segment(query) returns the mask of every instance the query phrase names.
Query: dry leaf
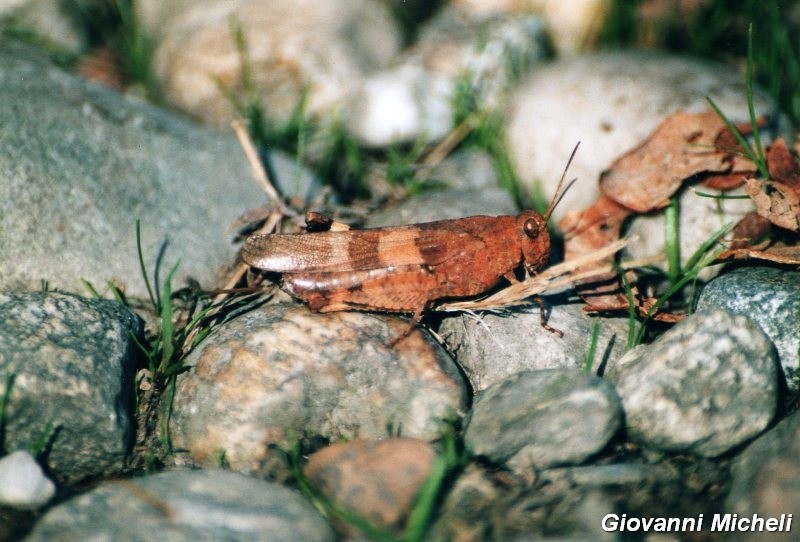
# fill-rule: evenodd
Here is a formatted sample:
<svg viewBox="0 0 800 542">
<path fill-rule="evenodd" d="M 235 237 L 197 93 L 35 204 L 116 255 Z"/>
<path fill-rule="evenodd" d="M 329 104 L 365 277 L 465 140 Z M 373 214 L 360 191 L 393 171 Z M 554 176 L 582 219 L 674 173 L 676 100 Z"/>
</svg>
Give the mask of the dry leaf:
<svg viewBox="0 0 800 542">
<path fill-rule="evenodd" d="M 582 255 L 589 253 L 618 239 L 623 221 L 631 214 L 631 210 L 621 205 L 609 197 L 601 195 L 591 206 L 583 211 L 569 213 L 560 221 L 559 226 L 565 236 L 565 260 L 570 260 Z"/>
<path fill-rule="evenodd" d="M 714 263 L 721 263 L 732 260 L 753 259 L 769 261 L 775 263 L 787 265 L 800 265 L 800 246 L 782 246 L 778 247 L 771 247 L 765 250 L 757 250 L 750 248 L 729 249 L 719 254 Z"/>
<path fill-rule="evenodd" d="M 770 178 L 789 187 L 800 195 L 800 165 L 787 146 L 783 138 L 779 138 L 770 146 L 766 153 L 766 157 Z"/>
<path fill-rule="evenodd" d="M 788 185 L 777 182 L 763 181 L 755 179 L 746 179 L 744 190 L 752 199 L 758 213 L 777 226 L 793 231 L 800 231 L 800 194 Z"/>
<path fill-rule="evenodd" d="M 638 212 L 645 212 L 665 207 L 671 197 L 686 179 L 702 173 L 732 173 L 735 164 L 736 170 L 755 171 L 753 164 L 738 157 L 734 160 L 734 148 L 721 148 L 719 142 L 727 143 L 726 126 L 716 113 L 710 111 L 696 114 L 679 112 L 669 115 L 644 142 L 615 161 L 611 168 L 601 175 L 600 184 L 603 193 L 623 205 Z"/>
<path fill-rule="evenodd" d="M 737 223 L 732 232 L 733 240 L 730 245 L 730 249 L 747 248 L 754 248 L 752 245 L 767 236 L 771 229 L 771 222 L 764 217 L 756 213 L 752 212 L 747 214 Z"/>
</svg>

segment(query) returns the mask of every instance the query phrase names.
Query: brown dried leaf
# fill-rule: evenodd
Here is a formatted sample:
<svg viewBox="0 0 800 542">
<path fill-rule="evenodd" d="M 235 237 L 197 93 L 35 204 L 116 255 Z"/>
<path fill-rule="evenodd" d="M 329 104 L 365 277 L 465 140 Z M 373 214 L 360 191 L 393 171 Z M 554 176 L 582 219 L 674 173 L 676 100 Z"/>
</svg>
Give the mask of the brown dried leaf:
<svg viewBox="0 0 800 542">
<path fill-rule="evenodd" d="M 766 157 L 770 178 L 787 186 L 800 195 L 800 165 L 787 146 L 783 138 L 778 138 L 770 147 L 766 153 Z"/>
<path fill-rule="evenodd" d="M 731 190 L 742 185 L 747 178 L 751 177 L 755 174 L 755 170 L 751 171 L 741 172 L 737 171 L 728 173 L 717 173 L 711 174 L 702 181 L 703 186 L 711 189 L 722 190 Z"/>
<path fill-rule="evenodd" d="M 780 247 L 771 247 L 765 250 L 756 250 L 749 248 L 730 249 L 723 252 L 717 257 L 715 263 L 721 263 L 732 260 L 753 259 L 769 261 L 775 263 L 787 265 L 800 265 L 800 246 L 782 246 Z"/>
<path fill-rule="evenodd" d="M 794 190 L 788 185 L 782 183 L 765 181 L 754 179 L 746 179 L 744 190 L 752 199 L 758 213 L 777 226 L 793 231 L 800 231 L 800 192 Z"/>
<path fill-rule="evenodd" d="M 603 193 L 626 207 L 639 212 L 646 212 L 667 206 L 669 199 L 687 178 L 703 173 L 730 173 L 734 165 L 733 147 L 720 148 L 719 142 L 728 143 L 726 125 L 713 111 L 696 114 L 681 112 L 669 115 L 644 142 L 615 161 L 611 168 L 601 175 L 600 184 Z M 752 163 L 736 158 L 737 169 L 756 170 Z"/>
<path fill-rule="evenodd" d="M 567 215 L 558 224 L 564 233 L 565 241 L 565 261 L 572 261 L 594 252 L 619 238 L 622 222 L 632 212 L 609 197 L 601 195 L 592 206 L 581 212 L 574 212 Z M 624 303 L 627 307 L 627 300 L 619 285 L 617 274 L 610 269 L 605 273 L 600 273 L 592 277 L 591 283 L 578 286 L 578 293 L 588 304 L 604 306 Z M 582 266 L 579 271 L 586 271 L 600 267 L 600 263 L 593 266 Z"/>
<path fill-rule="evenodd" d="M 763 216 L 753 212 L 746 215 L 737 223 L 732 232 L 733 236 L 733 240 L 730 245 L 731 249 L 745 248 L 746 247 L 753 248 L 753 244 L 766 236 L 771 231 L 771 222 Z"/>
<path fill-rule="evenodd" d="M 589 253 L 618 239 L 621 226 L 625 218 L 631 214 L 631 210 L 626 208 L 607 196 L 601 195 L 591 206 L 583 211 L 569 213 L 560 221 L 559 226 L 564 233 L 565 240 L 565 260 L 570 260 L 581 255 Z"/>
</svg>

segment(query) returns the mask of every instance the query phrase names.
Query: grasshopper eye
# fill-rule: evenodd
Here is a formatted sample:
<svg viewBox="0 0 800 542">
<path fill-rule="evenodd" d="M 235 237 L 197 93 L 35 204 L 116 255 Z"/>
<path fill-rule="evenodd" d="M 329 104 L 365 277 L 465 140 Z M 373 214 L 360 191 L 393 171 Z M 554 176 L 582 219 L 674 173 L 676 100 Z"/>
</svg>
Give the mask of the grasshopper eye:
<svg viewBox="0 0 800 542">
<path fill-rule="evenodd" d="M 541 234 L 542 230 L 542 226 L 541 221 L 534 218 L 529 218 L 524 222 L 523 226 L 523 230 L 526 235 L 531 239 L 535 239 Z"/>
</svg>

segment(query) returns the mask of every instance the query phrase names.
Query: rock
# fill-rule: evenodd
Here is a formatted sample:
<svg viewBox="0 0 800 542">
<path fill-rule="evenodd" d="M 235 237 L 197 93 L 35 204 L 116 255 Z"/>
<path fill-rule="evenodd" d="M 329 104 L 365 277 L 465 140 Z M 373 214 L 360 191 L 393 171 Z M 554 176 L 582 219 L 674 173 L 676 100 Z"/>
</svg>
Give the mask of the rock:
<svg viewBox="0 0 800 542">
<path fill-rule="evenodd" d="M 564 332 L 563 338 L 541 326 L 540 308 L 537 304 L 506 316 L 487 313 L 480 316 L 480 320 L 468 314 L 445 318 L 440 327 L 439 332 L 448 348 L 455 356 L 475 391 L 483 390 L 494 384 L 501 382 L 511 375 L 525 370 L 561 368 L 582 369 L 589 351 L 594 322 L 599 322 L 599 334 L 591 372 L 596 372 L 606 363 L 612 362 L 624 354 L 627 334 L 627 320 L 622 318 L 601 318 L 593 317 L 584 312 L 579 304 L 555 304 L 546 308 L 548 324 Z"/>
<path fill-rule="evenodd" d="M 628 434 L 631 439 L 660 450 L 687 452 L 708 457 L 719 456 L 737 447 L 764 430 L 774 416 L 778 400 L 778 368 L 773 346 L 758 326 L 748 318 L 719 309 L 697 312 L 666 332 L 650 345 L 641 345 L 631 350 L 605 373 L 615 385 L 624 406 Z"/>
<path fill-rule="evenodd" d="M 373 213 L 368 217 L 367 227 L 383 227 L 459 218 L 476 215 L 496 215 L 507 214 L 516 215 L 518 211 L 507 191 L 498 188 L 490 189 L 461 191 L 451 190 L 425 192 L 384 210 Z"/>
<path fill-rule="evenodd" d="M 214 331 L 186 360 L 191 370 L 179 377 L 173 409 L 171 434 L 176 447 L 188 449 L 196 462 L 210 464 L 222 449 L 232 469 L 242 471 L 258 471 L 269 458 L 267 447 L 271 445 L 289 449 L 301 437 L 322 437 L 333 441 L 352 438 L 375 439 L 396 435 L 432 440 L 438 437 L 443 420 L 461 415 L 466 401 L 466 389 L 456 366 L 441 348 L 418 330 L 390 350 L 384 344 L 404 331 L 408 324 L 397 318 L 365 313 L 347 312 L 313 314 L 304 306 L 277 305 L 244 314 Z"/>
<path fill-rule="evenodd" d="M 128 296 L 147 297 L 139 268 L 135 234 L 136 219 L 141 219 L 143 251 L 147 268 L 151 273 L 161 241 L 169 240 L 161 266 L 161 279 L 178 260 L 182 263 L 174 281 L 176 285 L 189 275 L 206 287 L 215 287 L 221 266 L 233 261 L 235 250 L 226 231 L 236 217 L 267 198 L 251 178 L 246 160 L 234 137 L 213 134 L 144 103 L 76 78 L 52 66 L 42 54 L 9 40 L 0 40 L 0 102 L 7 106 L 0 108 L 0 229 L 4 232 L 0 249 L 0 290 L 36 290 L 42 278 L 61 290 L 86 291 L 80 280 L 85 278 L 101 291 L 109 279 L 124 287 Z M 289 159 L 276 157 L 274 164 L 280 176 L 294 181 L 294 167 Z"/>
<path fill-rule="evenodd" d="M 464 438 L 466 447 L 477 455 L 485 457 L 495 463 L 504 463 L 516 471 L 523 473 L 553 466 L 581 463 L 604 448 L 622 424 L 622 407 L 612 386 L 600 378 L 569 369 L 554 369 L 520 372 L 488 388 L 477 396 L 467 422 Z"/>
<path fill-rule="evenodd" d="M 48 503 L 55 493 L 55 484 L 44 475 L 41 468 L 32 455 L 26 451 L 18 450 L 0 458 L 0 505 L 21 509 L 37 509 Z"/>
<path fill-rule="evenodd" d="M 495 16 L 500 13 L 517 14 L 540 13 L 544 20 L 546 28 L 557 52 L 561 55 L 573 54 L 596 42 L 606 19 L 611 12 L 613 3 L 609 0 L 504 0 L 453 0 L 453 4 L 475 16 Z"/>
<path fill-rule="evenodd" d="M 156 38 L 153 66 L 168 101 L 183 110 L 215 126 L 225 126 L 235 115 L 234 106 L 220 89 L 219 85 L 240 93 L 248 92 L 241 88 L 241 62 L 230 20 L 239 25 L 247 45 L 249 64 L 257 95 L 269 117 L 278 122 L 288 120 L 307 92 L 307 111 L 312 114 L 332 113 L 365 75 L 385 66 L 400 49 L 400 32 L 385 3 L 368 0 L 338 0 L 321 3 L 309 0 L 275 0 L 266 3 L 256 0 L 233 2 L 225 0 L 204 0 L 200 2 L 162 2 L 149 0 L 135 3 L 145 29 Z"/>
<path fill-rule="evenodd" d="M 436 456 L 433 446 L 425 441 L 407 438 L 391 438 L 379 441 L 358 440 L 335 443 L 311 455 L 304 469 L 304 473 L 315 488 L 338 505 L 357 514 L 374 525 L 386 528 L 399 528 L 407 517 L 423 484 L 432 472 Z"/>
<path fill-rule="evenodd" d="M 0 385 L 0 398 L 5 396 L 9 377 L 13 377 L 5 418 L 5 449 L 19 449 L 41 441 L 45 444 L 43 459 L 49 472 L 61 483 L 72 483 L 86 478 L 113 475 L 121 473 L 133 439 L 134 424 L 132 419 L 134 359 L 140 354 L 131 336 L 141 336 L 141 323 L 127 308 L 115 302 L 54 292 L 23 294 L 0 294 Z"/>
<path fill-rule="evenodd" d="M 24 31 L 28 31 L 70 51 L 77 51 L 85 47 L 88 39 L 79 17 L 69 11 L 68 6 L 58 0 L 0 0 L 0 18 L 5 26 L 11 23 Z"/>
<path fill-rule="evenodd" d="M 694 191 L 689 189 L 680 191 L 678 199 L 678 211 L 679 223 L 678 228 L 681 265 L 685 266 L 699 248 L 722 227 L 727 224 L 736 223 L 755 209 L 751 199 L 716 199 L 700 196 Z M 627 259 L 647 261 L 663 269 L 667 268 L 664 213 L 636 215 L 631 221 L 627 236 L 629 241 L 624 250 Z M 698 276 L 702 280 L 709 280 L 721 271 L 722 265 L 705 267 Z M 703 193 L 720 194 L 719 190 L 700 188 Z M 740 190 L 726 192 L 731 195 L 743 194 Z"/>
<path fill-rule="evenodd" d="M 296 492 L 276 484 L 221 470 L 204 471 L 174 471 L 128 480 L 110 481 L 54 507 L 39 520 L 26 540 L 33 542 L 55 540 L 152 540 L 154 536 L 161 539 L 180 542 L 225 540 L 316 541 L 336 540 L 333 531 L 314 507 Z"/>
<path fill-rule="evenodd" d="M 453 127 L 457 101 L 466 97 L 458 94 L 469 84 L 469 99 L 474 100 L 476 106 L 490 111 L 505 104 L 510 87 L 527 71 L 534 61 L 544 57 L 542 23 L 538 17 L 520 15 L 500 16 L 479 20 L 458 9 L 446 6 L 420 27 L 418 40 L 394 67 L 370 76 L 348 101 L 344 117 L 349 131 L 366 147 L 383 147 L 394 143 L 421 140 L 434 141 L 443 138 Z"/>
<path fill-rule="evenodd" d="M 725 505 L 725 512 L 738 514 L 742 517 L 752 517 L 754 513 L 766 518 L 780 518 L 782 514 L 792 514 L 796 526 L 797 519 L 800 515 L 800 490 L 796 482 L 800 477 L 800 467 L 796 459 L 800 450 L 800 414 L 794 413 L 750 445 L 737 457 L 732 466 L 733 481 Z M 794 540 L 796 535 L 789 532 L 769 533 L 770 540 Z M 740 533 L 740 540 L 757 540 L 764 539 L 763 532 Z"/>
<path fill-rule="evenodd" d="M 578 178 L 553 214 L 559 220 L 566 212 L 585 209 L 599 196 L 598 175 L 623 153 L 640 144 L 668 114 L 680 110 L 696 112 L 710 109 L 705 96 L 710 96 L 733 122 L 746 121 L 748 117 L 743 76 L 734 70 L 721 66 L 658 53 L 612 51 L 590 54 L 561 60 L 539 68 L 515 92 L 507 112 L 507 148 L 519 178 L 540 180 L 547 196 L 551 198 L 573 148 L 580 140 L 581 144 L 567 176 Z M 758 113 L 777 113 L 776 106 L 762 92 L 755 90 L 755 106 Z"/>
<path fill-rule="evenodd" d="M 381 227 L 458 218 L 475 215 L 518 214 L 518 208 L 509 192 L 499 187 L 496 173 L 490 157 L 484 152 L 470 149 L 459 151 L 448 157 L 435 167 L 425 173 L 420 177 L 436 184 L 429 190 L 424 189 L 419 193 L 406 199 L 394 206 L 370 214 L 367 220 L 367 227 Z"/>
<path fill-rule="evenodd" d="M 367 79 L 349 100 L 348 110 L 344 116 L 348 132 L 352 133 L 360 143 L 368 147 L 379 148 L 402 142 L 414 141 L 421 138 L 435 141 L 443 138 L 452 129 L 453 111 L 451 106 L 455 82 L 446 76 L 428 71 L 418 64 L 407 64 L 377 74 Z"/>
<path fill-rule="evenodd" d="M 723 308 L 737 314 L 745 315 L 755 321 L 774 344 L 790 388 L 797 389 L 800 384 L 800 297 L 800 272 L 785 268 L 759 267 L 742 267 L 719 276 L 704 287 L 698 299 L 697 310 L 706 310 Z"/>
<path fill-rule="evenodd" d="M 601 518 L 614 510 L 614 498 L 610 491 L 604 491 L 591 488 L 572 487 L 559 484 L 530 486 L 507 473 L 492 473 L 472 465 L 459 477 L 447 497 L 428 538 L 432 540 L 452 540 L 467 541 L 490 540 L 616 540 L 600 530 Z"/>
<path fill-rule="evenodd" d="M 456 190 L 477 190 L 498 189 L 499 182 L 493 159 L 486 151 L 468 147 L 455 151 L 434 167 L 424 172 L 424 178 L 439 183 L 443 183 L 446 187 Z"/>
</svg>

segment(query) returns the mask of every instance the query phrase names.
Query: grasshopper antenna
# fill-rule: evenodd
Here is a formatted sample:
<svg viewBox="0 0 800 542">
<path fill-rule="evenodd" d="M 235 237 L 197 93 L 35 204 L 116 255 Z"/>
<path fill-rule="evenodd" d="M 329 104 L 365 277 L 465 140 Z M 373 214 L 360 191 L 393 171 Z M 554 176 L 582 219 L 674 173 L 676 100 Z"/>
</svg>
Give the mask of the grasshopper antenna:
<svg viewBox="0 0 800 542">
<path fill-rule="evenodd" d="M 578 178 L 573 178 L 568 182 L 566 187 L 562 190 L 566 176 L 568 170 L 580 145 L 580 140 L 573 149 L 563 172 L 555 193 L 544 215 L 545 222 L 549 221 L 551 215 L 555 207 L 561 200 L 568 190 Z"/>
</svg>

